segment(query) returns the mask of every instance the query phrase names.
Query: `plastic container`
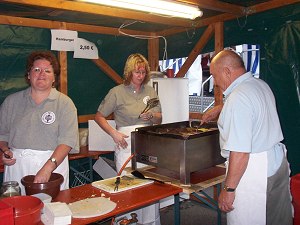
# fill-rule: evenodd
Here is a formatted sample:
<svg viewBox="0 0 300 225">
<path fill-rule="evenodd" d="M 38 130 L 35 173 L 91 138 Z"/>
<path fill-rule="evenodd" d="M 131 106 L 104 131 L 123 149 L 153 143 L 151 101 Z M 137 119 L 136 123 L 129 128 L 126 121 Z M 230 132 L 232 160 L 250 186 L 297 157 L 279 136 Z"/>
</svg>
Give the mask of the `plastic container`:
<svg viewBox="0 0 300 225">
<path fill-rule="evenodd" d="M 35 197 L 31 196 L 12 196 L 14 197 L 3 198 L 2 201 L 7 204 L 13 207 L 14 209 L 14 215 L 15 225 L 32 225 L 39 224 L 41 220 L 41 211 L 44 205 L 41 200 Z"/>
<path fill-rule="evenodd" d="M 166 71 L 168 79 L 169 78 L 174 78 L 174 70 L 172 69 L 167 69 Z"/>
<path fill-rule="evenodd" d="M 14 218 L 13 211 L 13 207 L 4 202 L 0 200 L 0 225 L 14 225 Z"/>
<path fill-rule="evenodd" d="M 294 209 L 294 225 L 300 225 L 300 174 L 297 174 L 291 177 L 291 187 L 292 201 Z"/>
<path fill-rule="evenodd" d="M 26 176 L 21 179 L 21 183 L 24 185 L 25 189 L 26 195 L 31 195 L 41 193 L 45 193 L 51 196 L 53 200 L 56 196 L 57 196 L 60 190 L 60 186 L 62 183 L 64 179 L 62 175 L 57 173 L 52 173 L 50 178 L 48 182 L 42 183 L 33 183 L 35 177 L 34 175 L 30 175 Z"/>
</svg>

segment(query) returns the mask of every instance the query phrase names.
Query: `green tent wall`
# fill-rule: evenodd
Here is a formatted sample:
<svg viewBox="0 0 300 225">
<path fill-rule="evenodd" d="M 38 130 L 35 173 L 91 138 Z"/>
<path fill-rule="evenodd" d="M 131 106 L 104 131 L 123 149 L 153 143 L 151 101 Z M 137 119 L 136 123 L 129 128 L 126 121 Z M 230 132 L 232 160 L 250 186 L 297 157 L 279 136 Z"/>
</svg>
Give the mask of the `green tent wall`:
<svg viewBox="0 0 300 225">
<path fill-rule="evenodd" d="M 300 3 L 230 21 L 224 22 L 224 46 L 234 46 L 240 44 L 259 44 L 261 48 L 261 68 L 260 77 L 268 83 L 272 89 L 276 98 L 278 110 L 288 152 L 288 156 L 293 174 L 300 173 L 300 148 L 297 142 L 299 138 L 300 127 L 299 67 L 300 59 Z M 48 29 L 0 25 L 0 104 L 8 94 L 25 88 L 24 71 L 27 56 L 31 51 L 41 49 L 50 49 L 51 35 Z M 99 104 L 111 87 L 115 86 L 115 83 L 93 64 L 90 60 L 73 58 L 73 52 L 68 52 L 68 94 L 73 100 L 78 110 L 79 115 L 91 114 L 95 113 Z M 118 74 L 122 76 L 125 60 L 129 54 L 137 52 L 147 55 L 147 41 L 128 37 L 83 33 L 77 35 L 96 44 L 100 55 Z M 205 29 L 201 28 L 168 37 L 168 57 L 171 58 L 187 56 Z M 213 37 L 204 48 L 202 53 L 213 51 L 214 43 Z M 163 42 L 160 41 L 161 59 L 163 54 Z"/>
</svg>

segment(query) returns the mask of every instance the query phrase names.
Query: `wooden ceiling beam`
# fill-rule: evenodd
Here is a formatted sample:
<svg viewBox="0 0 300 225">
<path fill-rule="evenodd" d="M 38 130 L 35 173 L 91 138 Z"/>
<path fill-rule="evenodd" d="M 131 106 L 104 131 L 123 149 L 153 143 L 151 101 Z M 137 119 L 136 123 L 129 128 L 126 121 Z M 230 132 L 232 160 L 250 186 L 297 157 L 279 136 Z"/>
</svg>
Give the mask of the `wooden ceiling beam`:
<svg viewBox="0 0 300 225">
<path fill-rule="evenodd" d="M 188 70 L 202 50 L 213 35 L 214 33 L 214 25 L 209 25 L 204 32 L 190 53 L 188 57 L 178 72 L 175 77 L 184 77 Z"/>
<path fill-rule="evenodd" d="M 268 10 L 277 8 L 292 4 L 297 3 L 299 3 L 299 0 L 272 0 L 270 1 L 254 5 L 247 8 L 247 12 L 246 12 L 248 15 L 257 13 L 266 11 Z"/>
<path fill-rule="evenodd" d="M 193 28 L 178 28 L 178 27 L 167 29 L 156 33 L 160 36 L 165 36 L 174 35 L 174 34 L 188 31 L 190 29 L 195 29 L 203 27 L 219 22 L 229 20 L 236 18 L 237 18 L 237 16 L 231 14 L 226 13 L 211 17 L 195 22 L 195 23 Z"/>
<path fill-rule="evenodd" d="M 106 34 L 113 35 L 122 35 L 120 34 L 119 33 L 118 28 L 105 27 L 99 26 L 89 25 L 74 23 L 67 23 L 63 22 L 46 20 L 36 19 L 25 18 L 21 17 L 17 17 L 2 15 L 0 15 L 0 24 L 13 25 L 20 26 L 24 26 L 40 28 L 53 29 L 61 29 L 61 25 L 64 23 L 65 25 L 65 29 L 70 30 L 85 32 L 92 33 Z M 146 32 L 124 29 L 122 29 L 122 31 L 130 34 L 137 35 L 146 35 L 148 36 L 152 34 L 150 32 Z"/>
<path fill-rule="evenodd" d="M 35 7 L 39 7 L 58 10 L 64 10 L 77 12 L 97 15 L 113 17 L 123 19 L 128 19 L 132 20 L 149 22 L 151 23 L 164 24 L 169 26 L 190 27 L 192 26 L 193 21 L 185 19 L 173 18 L 165 17 L 153 14 L 149 14 L 142 12 L 117 8 L 88 3 L 74 1 L 62 0 L 53 0 L 49 1 L 41 0 L 0 0 L 3 2 L 9 3 L 13 5 L 25 5 Z"/>
<path fill-rule="evenodd" d="M 123 81 L 122 77 L 117 74 L 100 56 L 98 59 L 92 59 L 93 62 L 104 72 L 113 80 L 118 84 L 124 83 L 123 82 Z"/>
<path fill-rule="evenodd" d="M 262 3 L 246 8 L 246 15 L 250 15 L 261 12 L 281 7 L 292 4 L 299 3 L 299 0 L 274 0 L 263 3 Z M 204 19 L 200 19 L 200 20 L 194 22 L 194 27 L 190 29 L 193 29 L 208 26 L 209 24 L 213 24 L 219 22 L 226 21 L 238 18 L 243 16 L 239 16 L 227 13 L 222 14 Z M 177 33 L 186 32 L 188 29 L 186 28 L 178 27 L 174 27 L 176 28 L 172 28 L 157 32 L 157 35 L 163 36 L 167 36 L 172 35 Z"/>
<path fill-rule="evenodd" d="M 210 10 L 219 11 L 224 13 L 228 13 L 238 15 L 242 15 L 246 12 L 245 11 L 246 8 L 242 6 L 231 4 L 228 3 L 215 0 L 176 0 L 176 1 L 190 4 L 199 6 L 199 8 L 210 9 Z"/>
</svg>

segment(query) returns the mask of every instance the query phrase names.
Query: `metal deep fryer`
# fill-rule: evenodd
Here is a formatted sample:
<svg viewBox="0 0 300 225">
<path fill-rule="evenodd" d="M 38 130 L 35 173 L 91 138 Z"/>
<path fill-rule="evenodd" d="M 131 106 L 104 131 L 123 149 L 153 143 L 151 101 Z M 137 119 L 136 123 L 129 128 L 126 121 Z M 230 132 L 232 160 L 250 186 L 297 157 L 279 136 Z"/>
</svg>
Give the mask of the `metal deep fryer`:
<svg viewBox="0 0 300 225">
<path fill-rule="evenodd" d="M 159 168 L 165 169 L 179 173 L 180 179 L 180 183 L 186 185 L 190 184 L 190 173 L 202 170 L 222 163 L 226 160 L 220 155 L 219 138 L 219 132 L 216 123 L 209 123 L 197 128 L 191 126 L 191 121 L 184 121 L 181 122 L 137 128 L 134 132 L 131 133 L 132 141 L 132 153 L 136 155 L 132 160 L 132 168 L 136 170 L 136 163 L 139 162 Z"/>
</svg>

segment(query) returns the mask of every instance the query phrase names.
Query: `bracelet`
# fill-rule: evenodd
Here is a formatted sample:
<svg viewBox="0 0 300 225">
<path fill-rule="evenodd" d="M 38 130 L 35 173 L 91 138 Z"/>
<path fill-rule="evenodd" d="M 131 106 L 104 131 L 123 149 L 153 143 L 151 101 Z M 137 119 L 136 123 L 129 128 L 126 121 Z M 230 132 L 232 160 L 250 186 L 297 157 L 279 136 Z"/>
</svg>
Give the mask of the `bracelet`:
<svg viewBox="0 0 300 225">
<path fill-rule="evenodd" d="M 225 190 L 227 192 L 235 192 L 235 188 L 231 188 L 226 185 L 224 185 L 223 190 Z"/>
</svg>

